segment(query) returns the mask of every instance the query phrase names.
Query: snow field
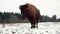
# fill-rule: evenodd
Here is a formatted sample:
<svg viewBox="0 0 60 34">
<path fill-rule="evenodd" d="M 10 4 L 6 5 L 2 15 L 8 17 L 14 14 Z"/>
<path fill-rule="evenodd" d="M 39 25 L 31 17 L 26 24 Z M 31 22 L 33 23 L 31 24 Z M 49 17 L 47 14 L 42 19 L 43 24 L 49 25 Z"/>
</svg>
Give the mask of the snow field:
<svg viewBox="0 0 60 34">
<path fill-rule="evenodd" d="M 38 28 L 33 29 L 35 28 L 32 29 L 31 28 L 30 29 L 31 25 L 30 23 L 17 23 L 9 24 L 5 24 L 5 27 L 1 27 L 4 25 L 2 24 L 0 24 L 0 34 L 60 34 L 60 22 L 43 22 L 45 23 L 41 22 L 43 23 L 38 23 Z"/>
</svg>

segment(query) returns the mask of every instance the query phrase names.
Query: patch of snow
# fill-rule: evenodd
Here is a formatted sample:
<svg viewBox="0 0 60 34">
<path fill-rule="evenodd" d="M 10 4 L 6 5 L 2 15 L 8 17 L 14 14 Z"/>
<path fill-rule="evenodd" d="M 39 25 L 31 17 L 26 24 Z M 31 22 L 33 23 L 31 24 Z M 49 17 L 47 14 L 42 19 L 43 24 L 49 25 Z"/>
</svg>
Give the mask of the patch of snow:
<svg viewBox="0 0 60 34">
<path fill-rule="evenodd" d="M 38 23 L 38 28 L 32 28 L 34 29 L 29 28 L 31 27 L 31 24 L 29 23 L 17 23 L 9 24 L 5 24 L 5 25 L 4 29 L 3 26 L 2 28 L 3 24 L 0 24 L 0 34 L 60 34 L 60 22 L 46 22 L 44 23 Z"/>
</svg>

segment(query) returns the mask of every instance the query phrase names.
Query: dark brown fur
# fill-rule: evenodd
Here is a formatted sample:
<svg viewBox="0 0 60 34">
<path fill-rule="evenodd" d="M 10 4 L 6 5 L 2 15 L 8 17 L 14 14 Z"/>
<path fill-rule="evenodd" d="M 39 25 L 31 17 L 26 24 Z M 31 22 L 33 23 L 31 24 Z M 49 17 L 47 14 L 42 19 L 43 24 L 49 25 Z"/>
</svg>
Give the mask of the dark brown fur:
<svg viewBox="0 0 60 34">
<path fill-rule="evenodd" d="M 37 27 L 38 29 L 38 20 L 40 17 L 40 12 L 34 5 L 30 4 L 26 3 L 28 4 L 22 5 L 18 8 L 21 10 L 21 13 L 24 18 L 26 17 L 31 23 L 31 28 L 33 28 Z"/>
</svg>

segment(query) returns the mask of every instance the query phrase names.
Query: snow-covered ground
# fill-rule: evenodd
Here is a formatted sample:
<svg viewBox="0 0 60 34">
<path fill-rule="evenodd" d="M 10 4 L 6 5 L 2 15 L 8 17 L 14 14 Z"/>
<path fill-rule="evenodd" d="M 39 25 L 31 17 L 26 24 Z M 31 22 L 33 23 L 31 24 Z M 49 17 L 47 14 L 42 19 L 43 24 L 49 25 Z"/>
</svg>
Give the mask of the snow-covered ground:
<svg viewBox="0 0 60 34">
<path fill-rule="evenodd" d="M 5 25 L 4 29 L 2 26 L 4 25 L 0 24 L 0 34 L 60 34 L 60 22 L 43 22 L 45 23 L 41 22 L 43 23 L 38 23 L 38 30 L 37 28 L 33 29 L 29 28 L 31 27 L 31 24 L 29 23 L 17 23 L 9 24 L 5 24 Z"/>
</svg>

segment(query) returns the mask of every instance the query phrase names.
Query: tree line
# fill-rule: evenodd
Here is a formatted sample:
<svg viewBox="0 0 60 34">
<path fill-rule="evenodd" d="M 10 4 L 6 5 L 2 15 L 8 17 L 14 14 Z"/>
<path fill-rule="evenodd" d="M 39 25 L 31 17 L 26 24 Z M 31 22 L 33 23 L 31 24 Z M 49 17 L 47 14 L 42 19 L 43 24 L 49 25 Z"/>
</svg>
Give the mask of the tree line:
<svg viewBox="0 0 60 34">
<path fill-rule="evenodd" d="M 3 12 L 5 13 L 0 12 L 0 23 L 28 23 L 29 22 L 27 18 L 26 17 L 24 21 L 22 17 L 21 14 L 17 13 L 10 12 L 12 13 L 8 12 Z M 39 22 L 60 22 L 60 18 L 58 19 L 57 20 L 56 15 L 51 16 L 53 17 L 45 16 L 41 15 L 40 20 L 39 18 Z"/>
</svg>

